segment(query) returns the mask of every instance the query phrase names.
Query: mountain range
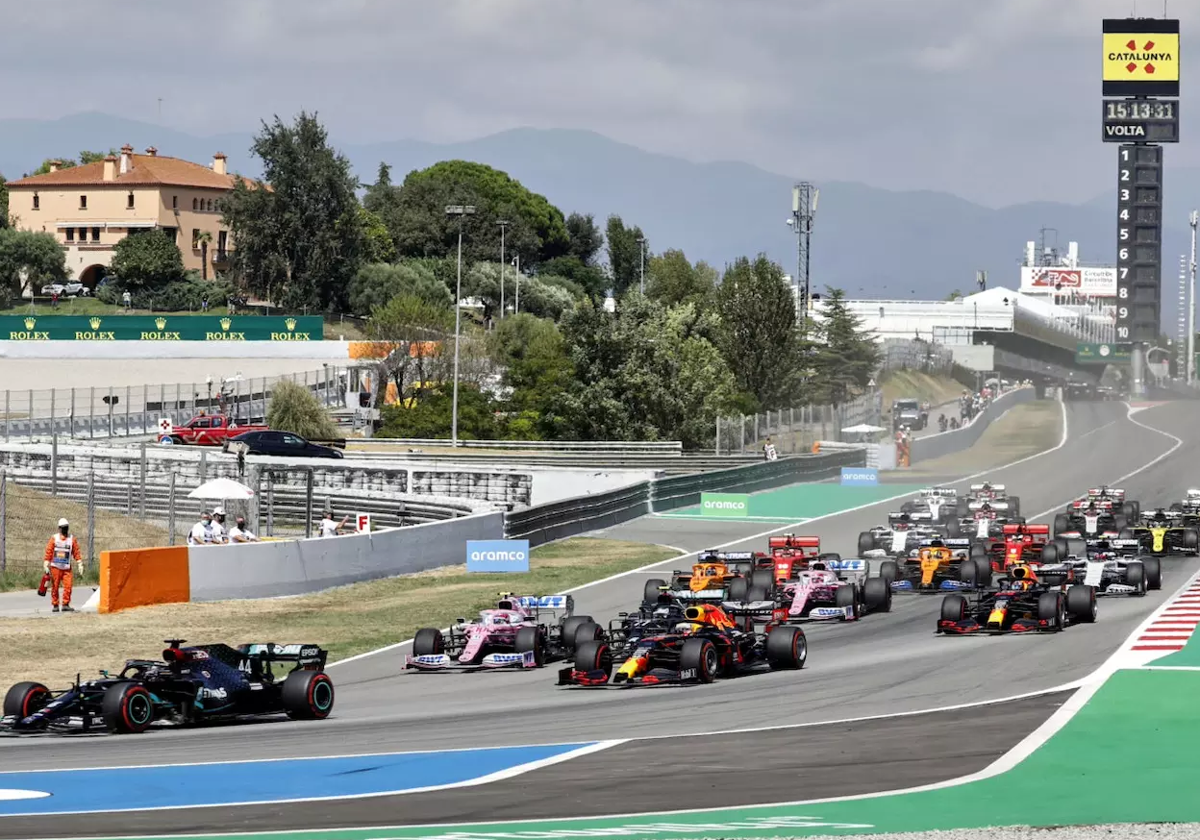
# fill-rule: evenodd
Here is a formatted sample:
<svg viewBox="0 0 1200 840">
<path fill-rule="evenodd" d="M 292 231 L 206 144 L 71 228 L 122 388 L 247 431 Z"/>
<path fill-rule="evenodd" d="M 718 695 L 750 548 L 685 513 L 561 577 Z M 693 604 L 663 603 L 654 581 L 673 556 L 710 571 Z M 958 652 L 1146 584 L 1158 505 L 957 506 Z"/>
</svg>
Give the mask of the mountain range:
<svg viewBox="0 0 1200 840">
<path fill-rule="evenodd" d="M 737 257 L 764 252 L 794 273 L 798 242 L 785 223 L 790 214 L 793 177 L 739 162 L 698 163 L 645 151 L 589 131 L 520 128 L 465 142 L 445 144 L 406 140 L 357 145 L 330 141 L 348 157 L 363 183 L 373 182 L 380 161 L 390 163 L 397 183 L 409 171 L 454 158 L 483 162 L 504 171 L 564 210 L 593 213 L 601 223 L 611 213 L 643 228 L 653 252 L 676 247 L 719 268 Z M 827 285 L 844 289 L 849 297 L 941 299 L 954 290 L 971 291 L 977 269 L 988 271 L 988 285 L 1016 288 L 1025 241 L 1041 239 L 1040 229 L 1052 229 L 1063 254 L 1069 240 L 1078 241 L 1085 262 L 1112 262 L 1115 258 L 1115 147 L 1112 186 L 1083 204 L 1033 202 L 992 209 L 944 192 L 886 190 L 850 181 L 823 181 L 818 173 L 799 173 L 820 188 L 812 239 L 811 276 L 815 291 Z M 257 177 L 259 162 L 250 156 L 251 134 L 230 133 L 199 137 L 152 124 L 90 111 L 54 120 L 0 119 L 0 173 L 11 180 L 36 168 L 45 158 L 132 144 L 138 151 L 152 144 L 163 154 L 207 163 L 216 151 L 228 153 L 230 170 Z M 1173 333 L 1179 255 L 1188 249 L 1189 196 L 1200 198 L 1200 168 L 1171 168 L 1168 148 L 1164 193 L 1167 202 L 1163 257 L 1164 328 Z"/>
</svg>

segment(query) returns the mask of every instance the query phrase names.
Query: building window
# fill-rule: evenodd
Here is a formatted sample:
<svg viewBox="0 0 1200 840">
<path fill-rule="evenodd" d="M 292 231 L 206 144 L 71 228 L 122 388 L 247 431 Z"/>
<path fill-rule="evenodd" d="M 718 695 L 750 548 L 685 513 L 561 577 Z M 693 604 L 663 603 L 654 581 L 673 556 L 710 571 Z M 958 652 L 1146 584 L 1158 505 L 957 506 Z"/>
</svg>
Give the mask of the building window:
<svg viewBox="0 0 1200 840">
<path fill-rule="evenodd" d="M 172 209 L 178 209 L 178 196 L 172 196 Z"/>
<path fill-rule="evenodd" d="M 132 191 L 127 194 L 127 209 L 133 209 L 135 206 L 135 197 Z"/>
<path fill-rule="evenodd" d="M 223 230 L 218 232 L 218 252 L 222 254 L 227 250 L 227 242 L 228 232 Z"/>
<path fill-rule="evenodd" d="M 80 210 L 87 210 L 87 195 L 80 195 Z"/>
<path fill-rule="evenodd" d="M 193 211 L 197 211 L 198 209 L 198 199 L 194 198 L 193 197 L 192 206 Z"/>
<path fill-rule="evenodd" d="M 35 192 L 32 198 L 32 209 L 36 211 L 40 209 L 40 198 L 39 194 Z"/>
<path fill-rule="evenodd" d="M 192 250 L 199 250 L 199 241 L 200 229 L 193 229 L 192 234 Z"/>
<path fill-rule="evenodd" d="M 65 228 L 65 237 L 67 242 L 73 242 L 75 235 L 75 228 L 71 227 Z"/>
<path fill-rule="evenodd" d="M 207 203 L 207 210 L 210 212 L 214 211 L 213 210 L 213 200 L 208 198 Z"/>
<path fill-rule="evenodd" d="M 93 242 L 100 242 L 100 227 L 93 227 L 91 230 L 91 238 Z"/>
<path fill-rule="evenodd" d="M 178 228 L 174 227 L 165 227 L 161 230 L 172 242 L 177 244 L 178 238 Z"/>
</svg>

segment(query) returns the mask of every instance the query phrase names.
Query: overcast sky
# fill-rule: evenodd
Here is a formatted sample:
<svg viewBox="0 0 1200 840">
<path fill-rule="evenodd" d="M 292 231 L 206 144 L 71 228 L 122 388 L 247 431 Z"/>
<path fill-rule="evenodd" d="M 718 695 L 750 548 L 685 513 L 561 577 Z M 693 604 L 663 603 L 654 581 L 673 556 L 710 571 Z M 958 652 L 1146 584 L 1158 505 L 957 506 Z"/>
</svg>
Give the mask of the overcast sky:
<svg viewBox="0 0 1200 840">
<path fill-rule="evenodd" d="M 1133 13 L 1135 0 L 206 0 L 130 0 L 108 5 L 89 0 L 6 1 L 5 116 L 53 118 L 88 109 L 155 122 L 161 96 L 163 124 L 199 135 L 256 129 L 260 117 L 316 109 L 337 141 L 358 142 L 398 139 L 464 140 L 518 126 L 586 128 L 646 149 L 695 160 L 736 159 L 797 178 L 860 181 L 881 187 L 942 189 L 993 206 L 1028 200 L 1085 200 L 1110 186 L 1116 152 L 1100 142 L 1101 18 Z M 1185 69 L 1200 31 L 1200 2 L 1169 0 L 1168 13 L 1182 19 Z M 1200 78 L 1184 71 L 1183 138 L 1200 138 Z M 1195 141 L 1168 149 L 1168 166 L 1200 164 Z M 1136 0 L 1137 14 L 1161 17 L 1164 0 Z"/>
</svg>

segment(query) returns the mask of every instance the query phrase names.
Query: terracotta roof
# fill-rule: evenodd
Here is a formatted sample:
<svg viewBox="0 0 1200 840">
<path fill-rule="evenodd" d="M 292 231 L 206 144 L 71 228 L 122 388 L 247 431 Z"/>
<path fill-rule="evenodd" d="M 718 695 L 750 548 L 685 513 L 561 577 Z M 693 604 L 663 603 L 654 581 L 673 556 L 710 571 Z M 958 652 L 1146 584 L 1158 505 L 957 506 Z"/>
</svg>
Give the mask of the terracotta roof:
<svg viewBox="0 0 1200 840">
<path fill-rule="evenodd" d="M 168 156 L 133 154 L 131 158 L 130 170 L 122 175 L 118 170 L 114 181 L 104 181 L 104 161 L 99 161 L 8 182 L 7 188 L 73 186 L 169 186 L 231 190 L 237 175 L 232 174 L 220 175 L 207 166 Z M 242 178 L 252 187 L 258 184 L 251 179 Z"/>
</svg>

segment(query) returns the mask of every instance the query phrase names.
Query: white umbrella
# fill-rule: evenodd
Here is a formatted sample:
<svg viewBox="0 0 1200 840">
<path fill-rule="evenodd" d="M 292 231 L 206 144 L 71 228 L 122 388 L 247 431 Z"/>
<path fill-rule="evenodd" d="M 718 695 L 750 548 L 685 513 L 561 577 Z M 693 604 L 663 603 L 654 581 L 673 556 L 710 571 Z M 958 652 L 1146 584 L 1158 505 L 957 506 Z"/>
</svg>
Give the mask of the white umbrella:
<svg viewBox="0 0 1200 840">
<path fill-rule="evenodd" d="M 189 493 L 187 498 L 223 501 L 228 500 L 248 500 L 254 496 L 254 491 L 248 487 L 231 479 L 222 477 L 206 482 Z"/>
<path fill-rule="evenodd" d="M 859 424 L 857 425 L 842 429 L 842 433 L 857 434 L 866 434 L 880 432 L 886 430 L 882 427 L 868 424 Z"/>
</svg>

